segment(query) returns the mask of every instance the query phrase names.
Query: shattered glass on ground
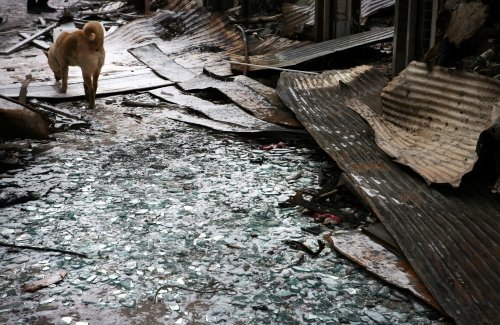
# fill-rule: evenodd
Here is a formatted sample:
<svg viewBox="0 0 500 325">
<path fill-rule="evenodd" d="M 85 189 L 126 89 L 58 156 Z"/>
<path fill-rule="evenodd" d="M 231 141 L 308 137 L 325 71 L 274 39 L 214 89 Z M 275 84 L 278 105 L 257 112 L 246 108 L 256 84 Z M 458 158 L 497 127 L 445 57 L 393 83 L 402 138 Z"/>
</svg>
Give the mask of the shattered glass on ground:
<svg viewBox="0 0 500 325">
<path fill-rule="evenodd" d="M 97 110 L 82 113 L 93 122 L 93 128 L 59 133 L 45 151 L 37 153 L 22 169 L 0 176 L 0 189 L 37 192 L 28 202 L 9 205 L 0 209 L 1 241 L 21 245 L 56 248 L 86 254 L 89 258 L 60 253 L 0 248 L 0 288 L 0 323 L 54 323 L 79 324 L 151 323 L 184 324 L 192 323 L 267 324 L 306 323 L 326 324 L 349 323 L 397 323 L 428 324 L 436 322 L 433 311 L 407 294 L 383 284 L 327 247 L 315 258 L 284 245 L 283 240 L 303 241 L 315 251 L 321 237 L 302 231 L 301 227 L 311 226 L 311 220 L 302 216 L 298 208 L 283 208 L 278 205 L 303 188 L 317 188 L 318 167 L 326 158 L 315 145 L 304 140 L 286 140 L 289 146 L 266 151 L 258 149 L 260 144 L 277 140 L 254 139 L 219 133 L 172 121 L 162 116 L 162 108 L 132 108 L 119 105 L 119 97 L 98 100 Z M 68 271 L 63 281 L 33 293 L 21 292 L 22 285 L 56 273 L 60 270 Z M 79 115 L 81 108 L 69 107 Z M 144 100 L 145 95 L 140 95 L 133 100 Z"/>
</svg>

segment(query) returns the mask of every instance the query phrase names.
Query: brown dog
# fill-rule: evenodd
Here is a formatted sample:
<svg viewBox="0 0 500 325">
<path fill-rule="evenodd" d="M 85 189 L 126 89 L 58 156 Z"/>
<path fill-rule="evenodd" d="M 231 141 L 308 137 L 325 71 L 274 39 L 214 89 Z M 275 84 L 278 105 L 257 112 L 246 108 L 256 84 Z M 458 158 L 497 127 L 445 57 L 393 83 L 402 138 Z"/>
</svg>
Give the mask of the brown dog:
<svg viewBox="0 0 500 325">
<path fill-rule="evenodd" d="M 98 22 L 92 21 L 85 24 L 84 29 L 71 32 L 62 32 L 48 52 L 43 52 L 47 55 L 49 65 L 52 70 L 57 81 L 62 80 L 61 92 L 66 93 L 67 88 L 68 70 L 68 66 L 78 66 L 81 68 L 84 82 L 84 90 L 89 103 L 89 109 L 95 108 L 95 97 L 98 84 L 99 75 L 105 59 L 104 40 L 104 28 L 102 24 Z"/>
</svg>

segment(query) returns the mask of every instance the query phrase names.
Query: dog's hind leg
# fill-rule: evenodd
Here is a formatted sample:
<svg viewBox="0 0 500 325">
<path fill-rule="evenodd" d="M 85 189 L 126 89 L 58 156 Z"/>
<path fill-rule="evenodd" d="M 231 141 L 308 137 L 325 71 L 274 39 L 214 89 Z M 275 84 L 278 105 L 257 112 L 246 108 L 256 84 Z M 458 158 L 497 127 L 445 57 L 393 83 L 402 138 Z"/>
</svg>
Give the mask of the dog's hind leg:
<svg viewBox="0 0 500 325">
<path fill-rule="evenodd" d="M 98 84 L 98 80 L 100 73 L 101 69 L 98 69 L 94 72 L 93 77 L 93 83 L 94 95 L 96 95 L 97 91 Z"/>
<path fill-rule="evenodd" d="M 66 66 L 61 66 L 61 72 L 62 82 L 61 89 L 61 93 L 66 93 L 67 89 L 68 77 L 68 72 L 69 68 L 66 64 Z"/>
<path fill-rule="evenodd" d="M 95 91 L 93 87 L 92 79 L 91 74 L 88 74 L 84 73 L 83 76 L 85 93 L 88 101 L 89 103 L 89 109 L 94 109 L 95 107 Z"/>
</svg>

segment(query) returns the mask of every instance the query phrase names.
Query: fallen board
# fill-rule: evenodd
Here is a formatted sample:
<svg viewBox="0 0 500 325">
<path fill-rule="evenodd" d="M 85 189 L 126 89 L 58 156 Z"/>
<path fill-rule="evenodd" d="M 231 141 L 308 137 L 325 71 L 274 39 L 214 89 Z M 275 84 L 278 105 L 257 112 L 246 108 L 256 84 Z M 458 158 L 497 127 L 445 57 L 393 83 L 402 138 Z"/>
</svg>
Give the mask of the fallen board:
<svg viewBox="0 0 500 325">
<path fill-rule="evenodd" d="M 159 77 L 149 69 L 140 69 L 131 74 L 127 72 L 123 74 L 117 73 L 110 76 L 100 76 L 97 95 L 112 94 L 137 90 L 148 89 L 172 85 L 172 82 Z M 60 84 L 54 81 L 48 82 L 32 82 L 28 89 L 28 98 L 68 99 L 85 96 L 83 82 L 80 77 L 78 81 L 72 81 L 68 82 L 68 88 L 65 94 L 59 92 Z M 20 85 L 0 86 L 0 94 L 9 97 L 17 97 L 19 93 Z"/>
<path fill-rule="evenodd" d="M 2 55 L 6 55 L 11 53 L 22 46 L 29 43 L 47 32 L 53 29 L 57 26 L 57 23 L 55 23 L 50 25 L 44 29 L 35 33 L 29 37 L 5 50 L 1 50 L 0 53 Z"/>
<path fill-rule="evenodd" d="M 421 299 L 438 310 L 441 310 L 441 308 L 415 273 L 410 264 L 403 258 L 399 257 L 376 242 L 366 235 L 357 230 L 351 230 L 349 231 L 343 231 L 335 232 L 332 236 L 335 249 L 345 256 L 364 267 L 369 271 L 385 281 L 394 285 L 399 288 L 408 290 Z"/>
</svg>

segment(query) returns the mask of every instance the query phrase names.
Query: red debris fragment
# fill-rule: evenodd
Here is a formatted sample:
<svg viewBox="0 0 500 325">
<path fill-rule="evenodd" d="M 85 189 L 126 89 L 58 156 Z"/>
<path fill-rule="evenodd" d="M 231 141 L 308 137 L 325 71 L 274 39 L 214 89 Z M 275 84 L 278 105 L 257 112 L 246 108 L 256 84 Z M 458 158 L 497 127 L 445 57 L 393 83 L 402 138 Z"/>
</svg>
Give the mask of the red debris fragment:
<svg viewBox="0 0 500 325">
<path fill-rule="evenodd" d="M 316 212 L 312 215 L 315 221 L 319 221 L 324 223 L 326 224 L 330 224 L 334 225 L 342 223 L 342 218 L 336 215 L 332 214 L 324 213 L 320 213 Z"/>
<path fill-rule="evenodd" d="M 288 146 L 283 142 L 278 142 L 280 143 L 265 145 L 261 145 L 259 148 L 259 149 L 267 151 L 274 149 L 285 148 Z"/>
</svg>

